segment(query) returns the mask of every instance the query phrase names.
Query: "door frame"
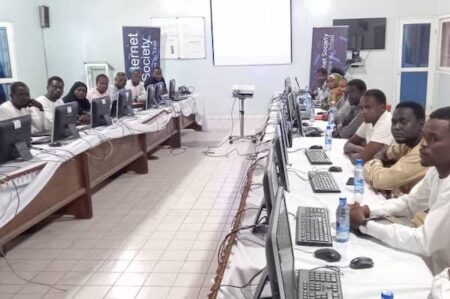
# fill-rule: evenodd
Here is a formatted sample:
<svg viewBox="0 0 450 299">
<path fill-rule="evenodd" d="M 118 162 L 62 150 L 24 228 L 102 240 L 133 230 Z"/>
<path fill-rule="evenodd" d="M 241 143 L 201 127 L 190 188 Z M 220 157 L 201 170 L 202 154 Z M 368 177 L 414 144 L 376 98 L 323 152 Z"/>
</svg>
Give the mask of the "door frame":
<svg viewBox="0 0 450 299">
<path fill-rule="evenodd" d="M 437 57 L 438 25 L 438 19 L 435 17 L 413 17 L 409 18 L 400 18 L 398 24 L 398 36 L 397 49 L 398 49 L 396 66 L 397 76 L 396 96 L 393 102 L 393 107 L 400 103 L 401 85 L 401 72 L 413 72 L 424 71 L 424 68 L 402 68 L 403 42 L 404 25 L 411 24 L 419 24 L 430 23 L 430 38 L 429 59 L 427 71 L 428 73 L 427 88 L 426 105 L 425 109 L 427 116 L 433 109 L 433 102 L 435 78 L 435 73 L 437 66 Z"/>
</svg>

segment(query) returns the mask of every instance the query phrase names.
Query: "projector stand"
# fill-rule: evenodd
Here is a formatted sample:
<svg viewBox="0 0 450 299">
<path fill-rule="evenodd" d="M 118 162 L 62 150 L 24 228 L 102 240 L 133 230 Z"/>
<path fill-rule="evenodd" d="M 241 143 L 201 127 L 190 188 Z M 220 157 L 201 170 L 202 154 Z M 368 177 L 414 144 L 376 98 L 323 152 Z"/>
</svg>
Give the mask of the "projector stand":
<svg viewBox="0 0 450 299">
<path fill-rule="evenodd" d="M 246 96 L 242 95 L 235 95 L 237 94 L 233 95 L 240 100 L 240 111 L 239 109 L 240 117 L 240 134 L 239 136 L 235 135 L 230 135 L 229 138 L 229 142 L 231 145 L 234 141 L 243 139 L 247 140 L 251 140 L 254 143 L 256 143 L 256 139 L 255 135 L 244 135 L 244 113 L 245 115 L 244 108 L 244 103 Z"/>
</svg>

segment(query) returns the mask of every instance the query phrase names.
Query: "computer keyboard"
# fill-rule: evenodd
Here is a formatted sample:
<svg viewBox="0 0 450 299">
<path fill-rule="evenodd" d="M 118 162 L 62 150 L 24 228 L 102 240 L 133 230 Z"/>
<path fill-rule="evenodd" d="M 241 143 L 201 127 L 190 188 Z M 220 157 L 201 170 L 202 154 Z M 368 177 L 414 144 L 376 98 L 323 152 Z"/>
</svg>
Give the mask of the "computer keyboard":
<svg viewBox="0 0 450 299">
<path fill-rule="evenodd" d="M 310 207 L 306 207 L 300 206 L 297 211 L 296 220 L 296 245 L 317 246 L 332 246 L 332 240 L 330 230 L 330 223 L 327 209 L 323 208 Z"/>
<path fill-rule="evenodd" d="M 313 190 L 316 193 L 337 193 L 341 192 L 341 191 L 338 185 L 333 176 L 330 172 L 326 171 L 322 171 L 318 170 L 319 171 L 309 171 L 308 174 L 309 180 Z"/>
<path fill-rule="evenodd" d="M 307 158 L 311 164 L 316 165 L 332 164 L 331 160 L 329 158 L 324 150 L 320 149 L 308 149 L 304 151 Z"/>
<path fill-rule="evenodd" d="M 299 269 L 299 294 L 298 298 L 303 299 L 341 299 L 343 298 L 340 278 L 338 273 L 329 271 L 309 270 Z"/>
</svg>

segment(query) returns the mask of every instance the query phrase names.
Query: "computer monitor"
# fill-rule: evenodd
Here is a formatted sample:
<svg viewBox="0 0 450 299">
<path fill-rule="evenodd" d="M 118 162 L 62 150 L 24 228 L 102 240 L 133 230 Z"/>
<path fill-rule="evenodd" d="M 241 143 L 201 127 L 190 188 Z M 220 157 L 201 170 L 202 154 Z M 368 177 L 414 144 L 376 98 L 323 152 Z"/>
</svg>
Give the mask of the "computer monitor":
<svg viewBox="0 0 450 299">
<path fill-rule="evenodd" d="M 275 136 L 273 140 L 274 154 L 277 167 L 277 172 L 280 179 L 281 183 L 287 192 L 289 192 L 290 191 L 288 174 L 287 165 L 287 159 L 286 161 L 287 152 L 285 151 L 283 143 L 282 138 L 280 138 L 281 134 L 281 129 L 279 125 L 277 125 L 276 132 Z"/>
<path fill-rule="evenodd" d="M 71 137 L 76 139 L 80 137 L 78 131 L 76 127 L 78 117 L 77 113 L 78 109 L 78 103 L 74 102 L 61 105 L 55 107 L 54 119 L 53 123 L 51 141 L 52 141 L 51 146 L 60 146 L 59 141 L 70 138 Z"/>
<path fill-rule="evenodd" d="M 171 100 L 175 100 L 176 96 L 176 83 L 175 79 L 171 79 L 169 83 L 169 99 Z"/>
<path fill-rule="evenodd" d="M 31 115 L 26 115 L 2 121 L 0 121 L 0 164 L 19 159 L 24 161 L 32 159 L 32 156 L 29 149 L 31 141 Z"/>
<path fill-rule="evenodd" d="M 260 232 L 258 224 L 268 224 L 269 219 L 275 197 L 280 187 L 279 177 L 277 173 L 277 167 L 273 150 L 272 148 L 269 153 L 267 157 L 267 161 L 265 170 L 263 178 L 263 182 L 264 200 L 262 201 L 257 213 L 254 221 L 255 227 L 253 230 L 254 233 Z M 261 223 L 261 214 L 264 209 L 266 210 L 266 214 L 267 220 L 263 223 Z"/>
<path fill-rule="evenodd" d="M 292 131 L 291 124 L 287 124 L 285 117 L 281 114 L 279 114 L 278 124 L 280 125 L 282 134 L 279 136 L 282 138 L 284 146 L 285 146 L 286 154 L 287 157 L 287 148 L 291 148 L 292 146 Z"/>
<path fill-rule="evenodd" d="M 270 217 L 269 226 L 266 242 L 266 256 L 267 268 L 272 294 L 272 298 L 288 299 L 297 298 L 297 281 L 295 269 L 295 260 L 294 256 L 290 229 L 288 212 L 286 206 L 285 198 L 282 188 L 277 193 L 275 204 Z"/>
<path fill-rule="evenodd" d="M 288 96 L 287 101 L 287 106 L 286 104 L 287 110 L 288 121 L 292 124 L 290 125 L 292 125 L 294 121 L 295 112 L 294 107 L 295 107 L 294 102 L 294 94 L 292 91 Z"/>
<path fill-rule="evenodd" d="M 122 91 L 120 93 L 119 91 L 116 109 L 116 117 L 119 118 L 127 116 L 134 116 L 134 113 L 131 105 L 132 101 L 132 93 L 130 89 Z"/>
<path fill-rule="evenodd" d="M 285 78 L 284 83 L 284 95 L 286 96 L 292 91 L 291 80 L 289 76 Z"/>
<path fill-rule="evenodd" d="M 151 84 L 147 86 L 147 100 L 144 106 L 144 110 L 146 110 L 152 108 L 157 107 L 157 105 L 155 101 L 155 85 L 153 84 Z"/>
<path fill-rule="evenodd" d="M 165 86 L 164 82 L 160 82 L 155 85 L 155 102 L 157 105 L 161 105 L 165 103 L 164 102 L 163 96 L 165 93 Z"/>
<path fill-rule="evenodd" d="M 300 136 L 304 136 L 302 120 L 301 113 L 301 108 L 299 103 L 297 103 L 297 105 L 295 107 L 295 115 L 297 128 L 297 132 L 298 132 Z"/>
<path fill-rule="evenodd" d="M 111 113 L 111 100 L 109 96 L 104 96 L 106 97 L 97 98 L 92 100 L 91 105 L 91 124 L 92 128 L 94 128 L 102 126 L 108 126 L 112 124 Z"/>
</svg>

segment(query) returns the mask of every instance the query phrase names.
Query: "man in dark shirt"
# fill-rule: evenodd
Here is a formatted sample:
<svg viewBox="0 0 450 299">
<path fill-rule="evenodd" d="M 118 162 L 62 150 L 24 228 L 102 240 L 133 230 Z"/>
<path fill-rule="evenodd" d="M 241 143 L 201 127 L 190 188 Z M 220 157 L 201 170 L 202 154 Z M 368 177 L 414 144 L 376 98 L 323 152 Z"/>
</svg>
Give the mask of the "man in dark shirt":
<svg viewBox="0 0 450 299">
<path fill-rule="evenodd" d="M 155 67 L 152 72 L 152 73 L 151 77 L 147 78 L 144 84 L 145 89 L 147 89 L 148 85 L 152 84 L 155 85 L 160 82 L 164 83 L 165 88 L 164 86 L 165 93 L 167 93 L 166 83 L 162 74 L 162 69 L 159 67 Z"/>
</svg>

